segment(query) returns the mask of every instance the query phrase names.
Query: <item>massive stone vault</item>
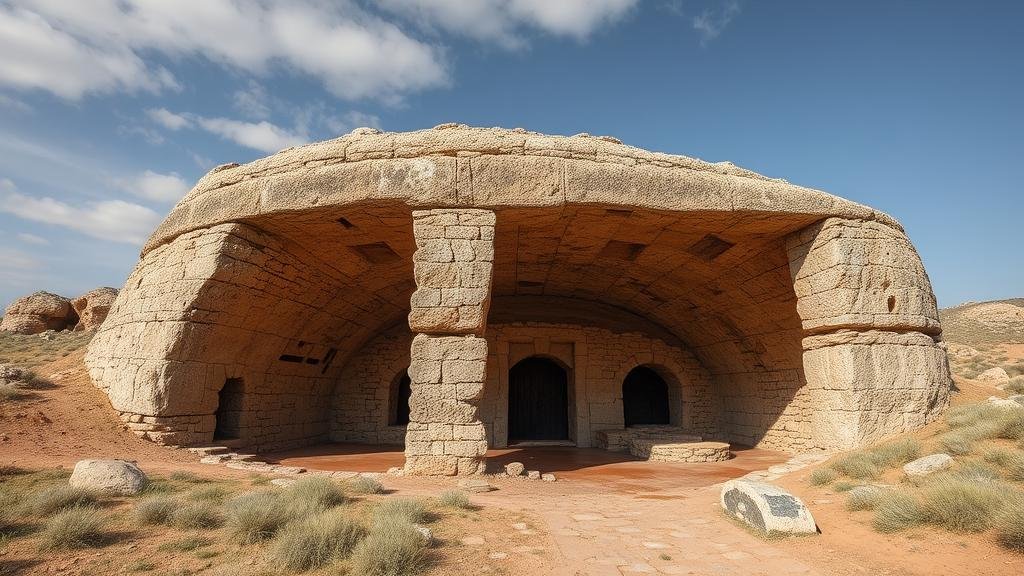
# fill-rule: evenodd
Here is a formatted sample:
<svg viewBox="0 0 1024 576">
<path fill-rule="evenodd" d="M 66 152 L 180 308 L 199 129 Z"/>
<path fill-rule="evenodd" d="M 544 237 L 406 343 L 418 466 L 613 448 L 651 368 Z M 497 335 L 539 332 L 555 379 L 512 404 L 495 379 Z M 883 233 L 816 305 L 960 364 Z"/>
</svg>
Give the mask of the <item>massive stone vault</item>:
<svg viewBox="0 0 1024 576">
<path fill-rule="evenodd" d="M 338 139 L 286 150 L 250 164 L 220 166 L 204 177 L 155 231 L 86 356 L 92 377 L 134 431 L 158 442 L 189 445 L 229 438 L 255 449 L 284 448 L 325 441 L 404 442 L 409 473 L 468 474 L 482 471 L 487 447 L 508 445 L 510 425 L 522 427 L 522 386 L 565 419 L 564 441 L 583 447 L 594 445 L 597 431 L 623 427 L 623 382 L 634 368 L 647 366 L 665 388 L 670 424 L 707 437 L 789 451 L 850 448 L 926 424 L 947 405 L 950 380 L 934 297 L 920 258 L 895 219 L 867 207 L 735 167 L 639 150 L 599 136 L 552 137 L 528 132 L 447 125 L 420 132 L 387 134 L 364 128 Z M 539 357 L 552 365 L 509 379 L 515 365 Z M 548 393 L 542 375 L 561 370 L 562 395 Z"/>
</svg>

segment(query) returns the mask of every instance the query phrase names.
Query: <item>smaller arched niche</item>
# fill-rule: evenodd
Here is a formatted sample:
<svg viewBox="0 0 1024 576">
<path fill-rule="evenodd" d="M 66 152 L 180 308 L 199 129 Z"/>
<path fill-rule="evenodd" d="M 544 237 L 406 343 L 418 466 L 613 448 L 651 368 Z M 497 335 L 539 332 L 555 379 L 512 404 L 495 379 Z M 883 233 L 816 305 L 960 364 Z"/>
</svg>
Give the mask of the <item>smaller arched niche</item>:
<svg viewBox="0 0 1024 576">
<path fill-rule="evenodd" d="M 666 425 L 672 423 L 672 415 L 669 386 L 666 380 L 652 368 L 645 366 L 638 366 L 630 371 L 625 378 L 622 385 L 622 393 L 624 424 L 627 427 L 641 425 Z"/>
<path fill-rule="evenodd" d="M 408 369 L 406 368 L 396 375 L 392 382 L 390 394 L 389 417 L 389 425 L 396 426 L 404 426 L 409 424 L 410 413 L 409 406 L 409 399 L 411 395 L 411 380 L 408 374 Z"/>
</svg>

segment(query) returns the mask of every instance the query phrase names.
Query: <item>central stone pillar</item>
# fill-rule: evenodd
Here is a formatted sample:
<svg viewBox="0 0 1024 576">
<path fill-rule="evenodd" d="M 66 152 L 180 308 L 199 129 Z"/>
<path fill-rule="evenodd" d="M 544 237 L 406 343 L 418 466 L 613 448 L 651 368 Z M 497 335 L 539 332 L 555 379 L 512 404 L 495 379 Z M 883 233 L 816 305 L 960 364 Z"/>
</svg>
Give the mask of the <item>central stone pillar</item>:
<svg viewBox="0 0 1024 576">
<path fill-rule="evenodd" d="M 416 335 L 413 339 L 409 372 L 411 382 L 410 419 L 407 429 L 405 449 L 407 474 L 432 475 L 470 475 L 484 472 L 487 446 L 485 429 L 478 417 L 478 403 L 483 394 L 486 371 L 487 346 L 484 334 L 490 298 L 494 250 L 493 246 L 495 215 L 492 211 L 475 209 L 435 209 L 413 211 L 415 241 L 414 272 L 417 288 L 411 297 L 410 328 Z"/>
</svg>

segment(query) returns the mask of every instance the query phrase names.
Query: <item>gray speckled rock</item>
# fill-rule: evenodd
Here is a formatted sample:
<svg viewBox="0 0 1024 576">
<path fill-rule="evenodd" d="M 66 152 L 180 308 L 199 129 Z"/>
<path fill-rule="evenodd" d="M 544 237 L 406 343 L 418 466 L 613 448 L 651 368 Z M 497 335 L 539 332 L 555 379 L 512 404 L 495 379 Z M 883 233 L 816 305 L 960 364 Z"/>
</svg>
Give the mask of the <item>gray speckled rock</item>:
<svg viewBox="0 0 1024 576">
<path fill-rule="evenodd" d="M 724 483 L 720 497 L 720 503 L 726 513 L 740 520 L 761 532 L 770 533 L 808 534 L 817 532 L 816 524 L 810 512 L 800 499 L 777 486 L 771 484 L 741 480 L 734 480 Z"/>
<path fill-rule="evenodd" d="M 137 494 L 143 490 L 148 480 L 144 472 L 133 463 L 121 460 L 106 460 L 88 459 L 77 462 L 69 481 L 70 486 L 92 489 L 110 494 L 129 495 Z"/>
<path fill-rule="evenodd" d="M 515 477 L 522 476 L 525 472 L 525 465 L 520 462 L 512 462 L 505 465 L 504 469 L 507 475 Z"/>
<path fill-rule="evenodd" d="M 909 476 L 925 476 L 934 472 L 949 468 L 953 464 L 953 459 L 949 454 L 939 453 L 923 457 L 908 463 L 903 466 L 903 472 Z"/>
</svg>

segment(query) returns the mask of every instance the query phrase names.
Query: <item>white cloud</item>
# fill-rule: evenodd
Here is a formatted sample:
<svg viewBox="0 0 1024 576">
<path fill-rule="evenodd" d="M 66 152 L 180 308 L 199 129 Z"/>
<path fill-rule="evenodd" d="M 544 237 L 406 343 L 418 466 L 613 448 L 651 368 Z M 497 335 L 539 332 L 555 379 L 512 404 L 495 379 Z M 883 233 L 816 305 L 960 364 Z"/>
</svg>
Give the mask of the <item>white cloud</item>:
<svg viewBox="0 0 1024 576">
<path fill-rule="evenodd" d="M 254 123 L 222 118 L 211 118 L 197 117 L 196 123 L 201 129 L 243 146 L 268 153 L 276 152 L 285 148 L 306 143 L 308 139 L 302 136 L 291 132 L 267 121 L 262 121 Z"/>
<path fill-rule="evenodd" d="M 151 109 L 147 110 L 147 115 L 154 121 L 168 129 L 175 131 L 181 129 L 190 125 L 192 123 L 184 116 L 173 113 L 163 108 Z"/>
<path fill-rule="evenodd" d="M 6 108 L 23 113 L 29 113 L 33 112 L 32 106 L 22 101 L 0 93 L 0 107 Z"/>
<path fill-rule="evenodd" d="M 159 202 L 176 202 L 189 191 L 190 185 L 176 173 L 162 174 L 147 170 L 135 177 L 118 179 L 116 184 L 124 190 L 139 197 Z"/>
<path fill-rule="evenodd" d="M 45 238 L 33 234 L 27 233 L 18 233 L 17 236 L 21 241 L 28 244 L 39 245 L 45 246 L 50 244 L 50 241 Z"/>
<path fill-rule="evenodd" d="M 119 200 L 92 201 L 78 207 L 49 197 L 38 198 L 20 193 L 9 180 L 0 180 L 0 189 L 4 192 L 0 197 L 0 212 L 6 212 L 27 220 L 69 228 L 99 239 L 141 245 L 161 220 L 161 216 L 152 210 L 140 205 Z"/>
<path fill-rule="evenodd" d="M 258 83 L 254 81 L 250 81 L 246 88 L 236 91 L 233 96 L 233 103 L 236 109 L 240 111 L 244 115 L 258 119 L 267 119 L 270 115 L 270 99 L 265 89 Z"/>
<path fill-rule="evenodd" d="M 174 2 L 143 0 L 101 0 L 70 2 L 63 0 L 12 0 L 0 8 L 0 53 L 18 56 L 0 58 L 0 84 L 20 89 L 44 89 L 72 101 L 90 93 L 143 90 L 154 91 L 178 86 L 170 72 L 143 58 L 158 54 L 173 59 L 202 59 L 220 66 L 262 76 L 278 71 L 303 74 L 316 78 L 337 97 L 351 99 L 375 97 L 396 101 L 409 92 L 447 84 L 448 72 L 441 49 L 410 37 L 394 25 L 361 9 L 355 1 L 292 0 L 178 0 Z"/>
<path fill-rule="evenodd" d="M 723 31 L 742 10 L 738 0 L 725 0 L 712 7 L 707 8 L 699 15 L 691 18 L 693 28 L 700 34 L 702 46 L 718 37 Z"/>
<path fill-rule="evenodd" d="M 636 0 L 376 0 L 382 8 L 429 29 L 442 29 L 480 40 L 495 41 L 508 48 L 520 47 L 525 43 L 521 33 L 523 28 L 534 28 L 550 34 L 585 39 L 601 26 L 619 21 L 637 4 Z"/>
</svg>

